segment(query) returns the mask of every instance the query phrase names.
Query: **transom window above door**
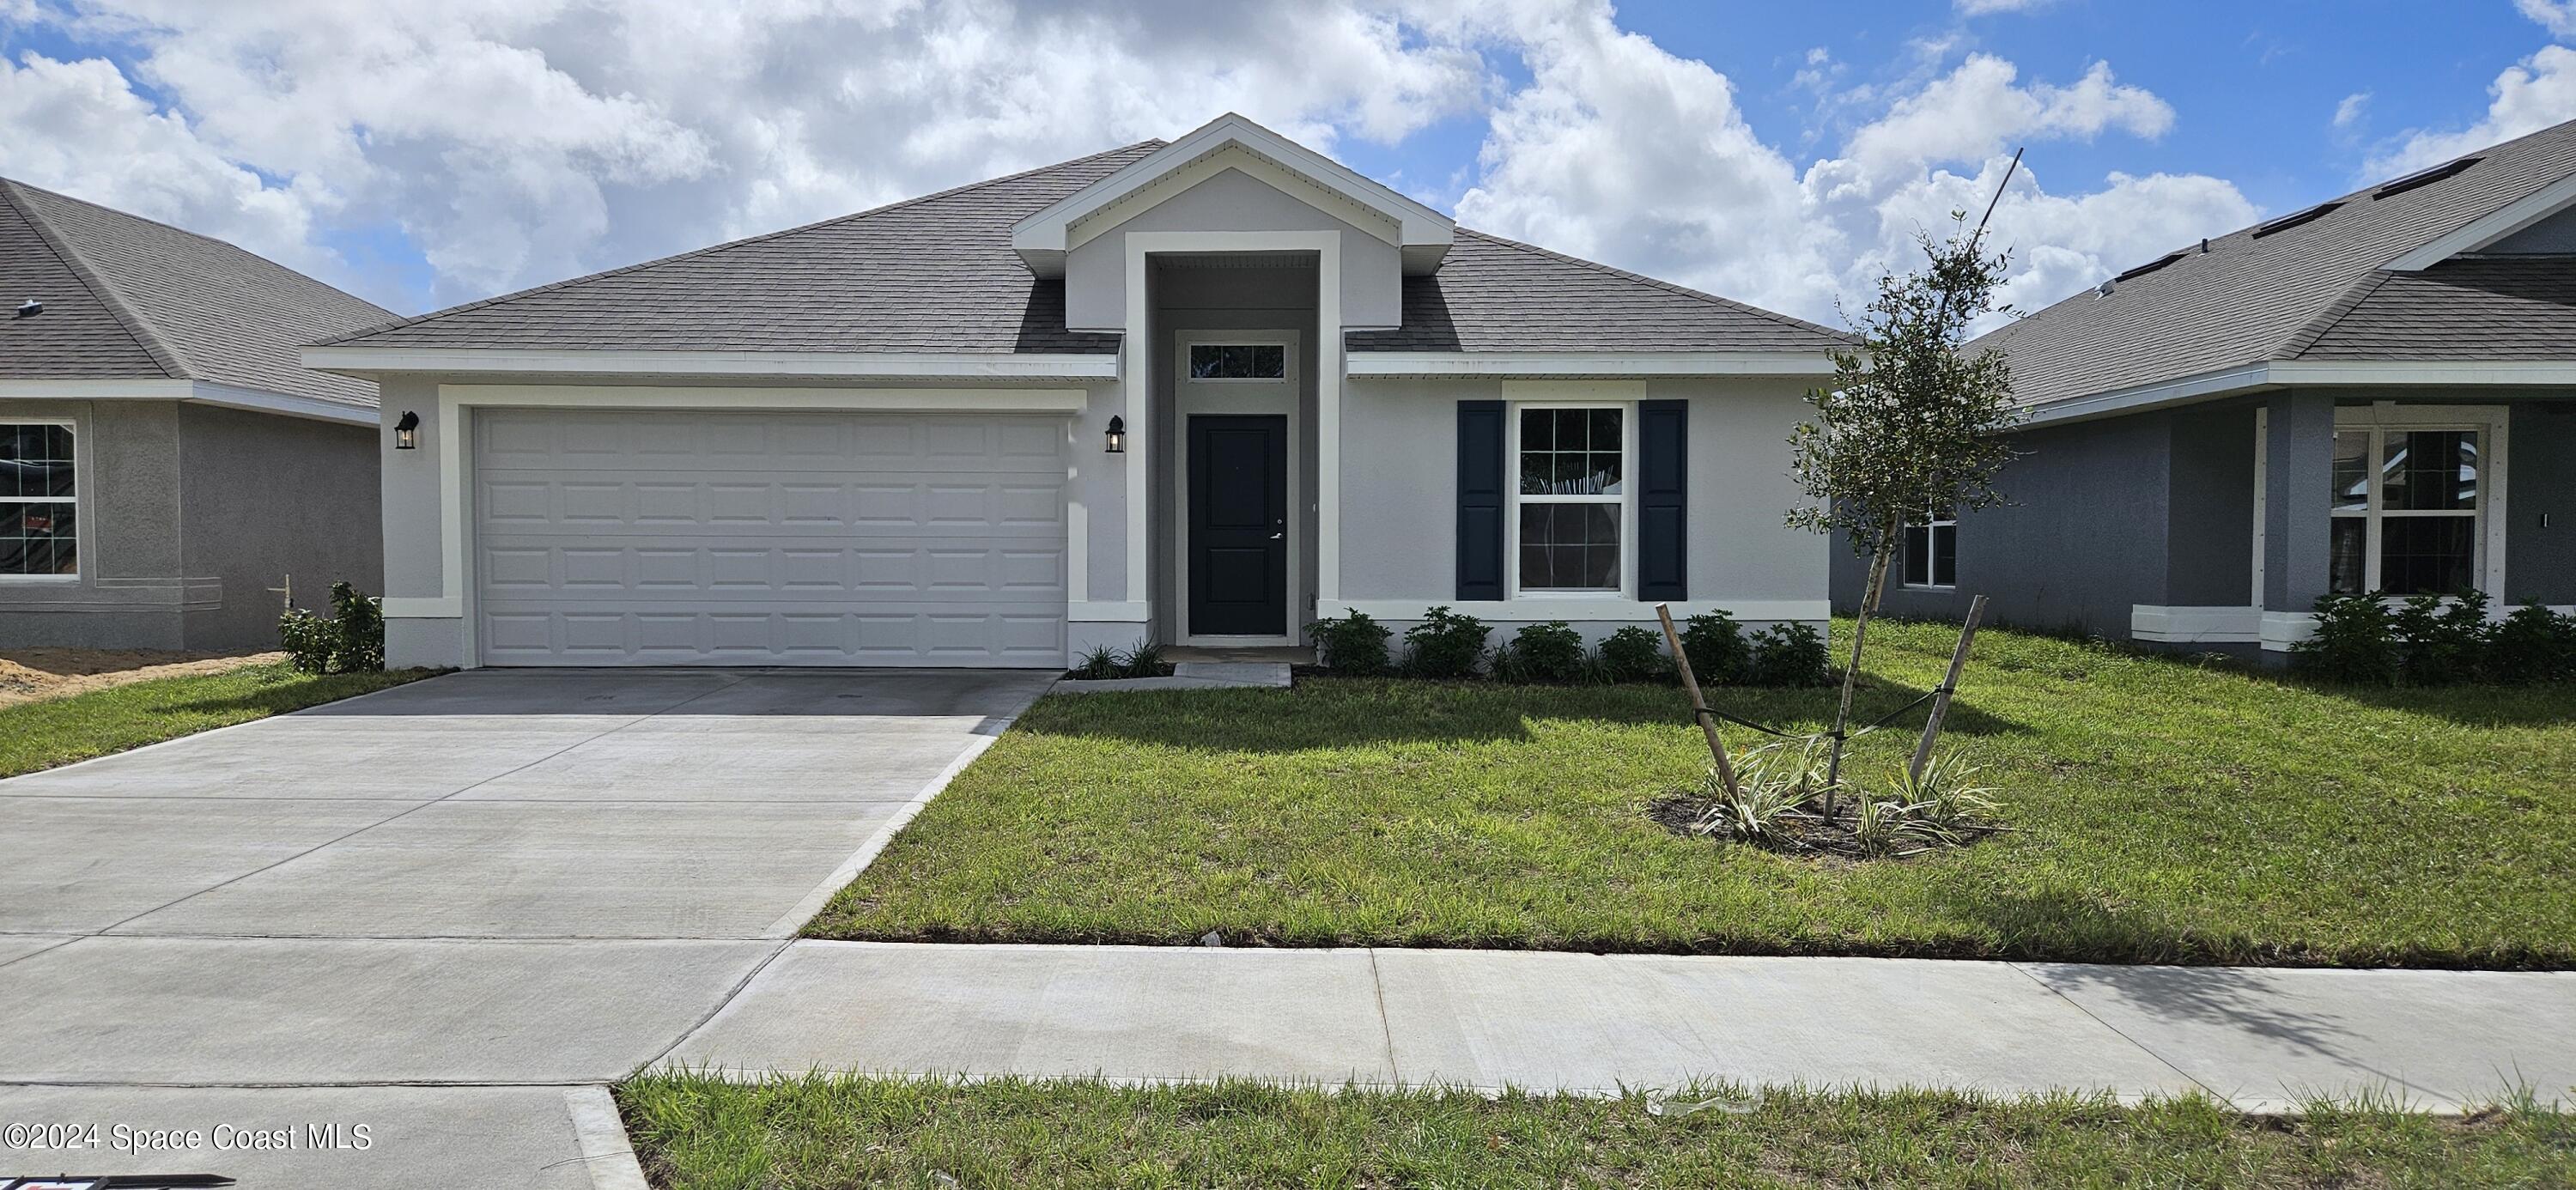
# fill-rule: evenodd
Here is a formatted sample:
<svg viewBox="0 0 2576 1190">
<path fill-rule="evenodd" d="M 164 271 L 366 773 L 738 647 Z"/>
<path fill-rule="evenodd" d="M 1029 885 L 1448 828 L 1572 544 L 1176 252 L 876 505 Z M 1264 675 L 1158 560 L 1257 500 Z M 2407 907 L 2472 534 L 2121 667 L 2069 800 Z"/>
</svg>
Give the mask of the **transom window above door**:
<svg viewBox="0 0 2576 1190">
<path fill-rule="evenodd" d="M 1224 344 L 1196 343 L 1189 346 L 1189 373 L 1193 380 L 1276 380 L 1285 378 L 1286 347 L 1280 344 Z"/>
<path fill-rule="evenodd" d="M 2335 433 L 2332 475 L 2332 532 L 2329 565 L 2330 590 L 2343 594 L 2382 592 L 2392 595 L 2462 594 L 2478 586 L 2484 500 L 2481 482 L 2485 432 L 2475 427 L 2370 426 L 2341 428 Z"/>
<path fill-rule="evenodd" d="M 1627 427 L 1624 407 L 1583 406 L 1569 407 L 1523 406 L 1516 413 L 1513 453 L 1518 473 L 1515 522 L 1517 536 L 1515 589 L 1524 592 L 1617 593 L 1625 588 L 1624 544 L 1627 534 Z"/>
</svg>

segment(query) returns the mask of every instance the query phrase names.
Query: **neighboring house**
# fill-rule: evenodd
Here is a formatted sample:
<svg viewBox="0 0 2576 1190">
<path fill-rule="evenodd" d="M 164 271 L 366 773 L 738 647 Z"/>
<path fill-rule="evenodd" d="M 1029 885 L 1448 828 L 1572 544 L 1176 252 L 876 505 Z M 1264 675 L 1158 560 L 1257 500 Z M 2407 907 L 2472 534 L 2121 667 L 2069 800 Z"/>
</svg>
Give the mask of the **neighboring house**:
<svg viewBox="0 0 2576 1190">
<path fill-rule="evenodd" d="M 1957 619 L 1971 593 L 1988 594 L 1994 619 L 2033 627 L 2067 628 L 2181 648 L 2279 656 L 2310 632 L 2313 604 L 2327 592 L 2487 593 L 2503 604 L 2576 604 L 2576 209 L 2576 123 L 2568 123 L 2178 250 L 1977 340 L 2007 352 L 2026 423 L 1999 484 L 2012 505 L 1958 515 L 1927 509 L 1892 567 L 1884 606 L 1895 614 Z M 1865 565 L 1837 543 L 1836 606 L 1858 605 Z"/>
<path fill-rule="evenodd" d="M 274 647 L 282 590 L 291 577 L 297 603 L 320 607 L 330 582 L 345 578 L 373 591 L 381 575 L 374 384 L 302 368 L 302 344 L 391 320 L 391 313 L 221 241 L 0 178 L 0 647 L 61 646 L 210 650 Z"/>
<path fill-rule="evenodd" d="M 1723 607 L 1750 624 L 1828 616 L 1828 541 L 1786 529 L 1788 434 L 1841 337 L 1818 326 L 1473 231 L 1304 147 L 1231 115 L 1171 143 L 1148 142 L 841 218 L 463 306 L 307 350 L 307 364 L 382 383 L 389 422 L 418 420 L 413 444 L 387 437 L 383 468 L 389 647 L 395 665 L 737 664 L 1058 666 L 1093 646 L 1298 643 L 1310 621 L 1357 609 L 1402 628 L 1443 603 L 1494 622 L 1500 635 L 1532 621 L 1569 620 L 1595 636 L 1670 601 L 1678 614 Z"/>
</svg>

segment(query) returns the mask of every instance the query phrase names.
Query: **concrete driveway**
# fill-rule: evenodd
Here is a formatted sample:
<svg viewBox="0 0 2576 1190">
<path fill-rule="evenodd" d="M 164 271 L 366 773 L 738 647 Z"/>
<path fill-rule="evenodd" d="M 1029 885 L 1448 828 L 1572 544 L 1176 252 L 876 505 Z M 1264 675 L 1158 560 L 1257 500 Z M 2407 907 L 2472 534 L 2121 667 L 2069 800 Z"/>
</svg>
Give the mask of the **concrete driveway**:
<svg viewBox="0 0 2576 1190">
<path fill-rule="evenodd" d="M 371 1124 L 368 1148 L 261 1154 L 0 1150 L 0 1174 L 188 1168 L 260 1175 L 260 1184 L 412 1185 L 433 1171 L 465 1184 L 591 1186 L 593 1148 L 623 1146 L 596 1088 L 658 1057 L 744 983 L 915 806 L 1047 687 L 1053 674 L 1006 671 L 473 671 L 0 783 L 0 1120 L 169 1126 Z"/>
</svg>

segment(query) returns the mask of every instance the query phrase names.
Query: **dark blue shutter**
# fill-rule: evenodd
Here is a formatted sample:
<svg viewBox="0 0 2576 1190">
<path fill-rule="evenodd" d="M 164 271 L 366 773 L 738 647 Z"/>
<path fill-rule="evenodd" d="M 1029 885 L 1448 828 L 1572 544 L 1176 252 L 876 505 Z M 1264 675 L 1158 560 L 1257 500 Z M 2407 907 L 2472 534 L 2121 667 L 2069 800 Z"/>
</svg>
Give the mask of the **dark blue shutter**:
<svg viewBox="0 0 2576 1190">
<path fill-rule="evenodd" d="M 1458 405 L 1457 522 L 1457 561 L 1456 598 L 1460 601 L 1498 601 L 1504 598 L 1503 555 L 1505 539 L 1505 407 L 1503 401 L 1459 401 Z"/>
<path fill-rule="evenodd" d="M 1682 400 L 1651 400 L 1638 404 L 1638 595 L 1646 601 L 1680 601 L 1686 599 L 1686 548 L 1687 402 Z"/>
</svg>

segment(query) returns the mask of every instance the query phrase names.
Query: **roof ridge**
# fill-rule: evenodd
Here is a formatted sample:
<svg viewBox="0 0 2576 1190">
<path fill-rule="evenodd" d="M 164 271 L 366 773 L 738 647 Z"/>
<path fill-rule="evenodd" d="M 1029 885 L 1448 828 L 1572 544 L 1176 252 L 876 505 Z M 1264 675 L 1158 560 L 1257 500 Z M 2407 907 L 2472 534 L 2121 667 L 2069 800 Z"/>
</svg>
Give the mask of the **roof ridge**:
<svg viewBox="0 0 2576 1190">
<path fill-rule="evenodd" d="M 171 379 L 193 379 L 193 369 L 175 345 L 166 341 L 144 312 L 134 307 L 106 274 L 92 266 L 71 242 L 50 225 L 46 218 L 27 204 L 19 191 L 30 190 L 54 194 L 12 179 L 0 178 L 0 194 L 47 248 L 74 275 L 126 333 Z"/>
<path fill-rule="evenodd" d="M 1527 253 L 1600 272 L 1797 328 L 1848 341 L 1852 338 L 1848 333 L 1762 307 L 1726 298 L 1657 278 L 1621 269 L 1602 263 L 1572 256 L 1461 225 L 1455 231 Z"/>
<path fill-rule="evenodd" d="M 2369 295 L 2389 280 L 2394 274 L 2383 268 L 2370 271 L 2327 304 L 2268 353 L 2267 359 L 2277 361 L 2293 360 L 2303 354 L 2343 319 L 2353 312 Z"/>
<path fill-rule="evenodd" d="M 2 179 L 14 186 L 103 212 L 112 216 L 147 224 L 185 236 L 222 250 L 250 258 L 295 277 L 332 290 L 390 316 L 392 312 L 366 299 L 279 261 L 224 239 L 73 195 L 12 179 Z"/>
<path fill-rule="evenodd" d="M 338 345 L 450 315 L 483 308 L 521 298 L 820 228 L 865 219 L 885 213 L 1151 146 L 1158 148 L 1168 142 L 1150 139 L 900 200 L 803 224 L 722 242 L 434 310 L 347 333 L 323 341 L 315 346 Z"/>
</svg>

